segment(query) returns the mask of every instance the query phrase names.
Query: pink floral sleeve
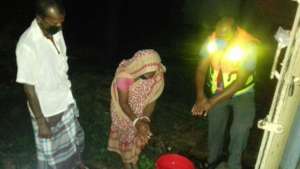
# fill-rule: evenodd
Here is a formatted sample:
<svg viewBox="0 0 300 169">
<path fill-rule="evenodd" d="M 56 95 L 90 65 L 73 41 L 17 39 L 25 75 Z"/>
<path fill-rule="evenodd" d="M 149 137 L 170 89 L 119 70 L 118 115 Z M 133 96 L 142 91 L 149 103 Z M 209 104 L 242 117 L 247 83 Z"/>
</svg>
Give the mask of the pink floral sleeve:
<svg viewBox="0 0 300 169">
<path fill-rule="evenodd" d="M 129 78 L 118 78 L 116 82 L 117 86 L 117 88 L 121 91 L 125 92 L 129 90 L 129 88 L 134 82 L 134 80 Z"/>
</svg>

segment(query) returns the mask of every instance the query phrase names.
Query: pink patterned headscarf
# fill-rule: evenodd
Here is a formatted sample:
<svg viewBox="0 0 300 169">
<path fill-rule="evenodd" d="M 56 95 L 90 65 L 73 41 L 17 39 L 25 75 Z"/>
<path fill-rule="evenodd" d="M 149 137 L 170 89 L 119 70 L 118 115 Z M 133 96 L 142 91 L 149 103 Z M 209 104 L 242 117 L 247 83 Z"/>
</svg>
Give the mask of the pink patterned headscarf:
<svg viewBox="0 0 300 169">
<path fill-rule="evenodd" d="M 146 50 L 141 50 L 137 51 L 131 59 L 127 60 L 123 60 L 120 64 L 117 70 L 117 75 L 121 75 L 122 77 L 122 73 L 126 73 L 130 75 L 134 78 L 136 78 L 146 73 L 151 72 L 162 73 L 166 71 L 165 65 L 161 64 L 161 60 L 159 55 L 155 50 L 151 49 L 144 49 Z"/>
<path fill-rule="evenodd" d="M 137 78 L 139 77 L 146 73 L 151 72 L 155 72 L 154 78 L 156 79 L 156 83 L 153 87 L 151 92 L 148 97 L 149 98 L 145 98 L 147 103 L 150 103 L 158 98 L 161 94 L 163 90 L 164 86 L 164 73 L 166 70 L 165 66 L 161 63 L 161 60 L 159 55 L 155 50 L 151 49 L 144 49 L 146 50 L 141 50 L 137 51 L 131 59 L 125 60 L 122 61 L 117 69 L 111 88 L 112 102 L 113 109 L 121 116 L 124 116 L 125 114 L 122 110 L 118 102 L 118 93 L 116 85 L 116 80 L 119 78 L 129 78 L 134 79 L 136 80 L 133 85 L 138 85 L 140 80 Z"/>
</svg>

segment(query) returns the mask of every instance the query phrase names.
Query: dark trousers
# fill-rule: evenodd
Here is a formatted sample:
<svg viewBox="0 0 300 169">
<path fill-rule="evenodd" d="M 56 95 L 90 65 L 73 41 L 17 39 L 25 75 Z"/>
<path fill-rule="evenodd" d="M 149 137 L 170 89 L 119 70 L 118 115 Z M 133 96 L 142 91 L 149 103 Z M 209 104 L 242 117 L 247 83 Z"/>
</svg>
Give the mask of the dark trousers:
<svg viewBox="0 0 300 169">
<path fill-rule="evenodd" d="M 227 127 L 230 113 L 232 113 L 233 117 L 232 123 L 230 127 L 230 140 L 228 149 L 229 153 L 228 165 L 230 169 L 242 169 L 241 162 L 242 153 L 246 147 L 250 128 L 252 127 L 255 115 L 255 111 L 254 92 L 249 92 L 232 98 L 229 100 L 219 104 L 214 107 L 208 114 L 209 125 L 208 134 L 208 148 L 209 152 L 208 157 L 208 162 L 212 163 L 219 159 L 223 152 L 223 147 L 225 134 Z"/>
</svg>

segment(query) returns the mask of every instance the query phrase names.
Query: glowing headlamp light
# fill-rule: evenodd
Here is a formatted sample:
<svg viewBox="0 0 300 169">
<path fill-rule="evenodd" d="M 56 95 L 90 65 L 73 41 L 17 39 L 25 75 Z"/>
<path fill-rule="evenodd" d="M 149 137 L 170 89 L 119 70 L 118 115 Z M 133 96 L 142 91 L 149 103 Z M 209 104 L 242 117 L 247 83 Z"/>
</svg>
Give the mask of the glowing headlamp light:
<svg viewBox="0 0 300 169">
<path fill-rule="evenodd" d="M 239 61 L 240 60 L 241 60 L 244 55 L 245 54 L 243 49 L 238 45 L 234 46 L 233 46 L 230 48 L 225 52 L 225 58 L 230 61 L 235 62 Z M 213 42 L 208 43 L 207 47 L 207 51 L 211 54 L 212 54 L 218 51 L 218 47 L 215 41 L 211 41 Z"/>
<path fill-rule="evenodd" d="M 234 46 L 234 47 L 230 49 L 227 55 L 227 58 L 231 61 L 239 61 L 243 56 L 244 55 L 244 51 L 238 46 Z"/>
<path fill-rule="evenodd" d="M 207 45 L 207 49 L 209 53 L 212 53 L 216 51 L 217 50 L 217 46 L 215 42 L 211 42 Z"/>
</svg>

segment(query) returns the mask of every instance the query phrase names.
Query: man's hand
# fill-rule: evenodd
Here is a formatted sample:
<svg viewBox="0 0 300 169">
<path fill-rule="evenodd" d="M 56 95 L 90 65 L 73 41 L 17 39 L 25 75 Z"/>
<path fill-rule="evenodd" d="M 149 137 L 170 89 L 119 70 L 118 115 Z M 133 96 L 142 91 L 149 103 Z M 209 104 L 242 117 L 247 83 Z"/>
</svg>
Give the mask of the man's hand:
<svg viewBox="0 0 300 169">
<path fill-rule="evenodd" d="M 41 110 L 40 104 L 36 93 L 34 85 L 24 84 L 24 90 L 29 103 L 29 105 L 36 119 L 38 127 L 38 136 L 41 138 L 48 138 L 52 137 L 52 134 L 47 121 L 46 120 Z"/>
<path fill-rule="evenodd" d="M 45 138 L 45 139 L 49 138 L 48 139 L 52 137 L 52 133 L 50 128 L 46 120 L 42 120 L 38 121 L 38 136 L 41 138 Z"/>
<path fill-rule="evenodd" d="M 197 99 L 196 103 L 195 104 L 192 109 L 192 115 L 195 116 L 206 117 L 208 112 L 213 106 L 213 105 L 210 100 L 205 97 L 200 98 L 202 99 Z"/>
</svg>

